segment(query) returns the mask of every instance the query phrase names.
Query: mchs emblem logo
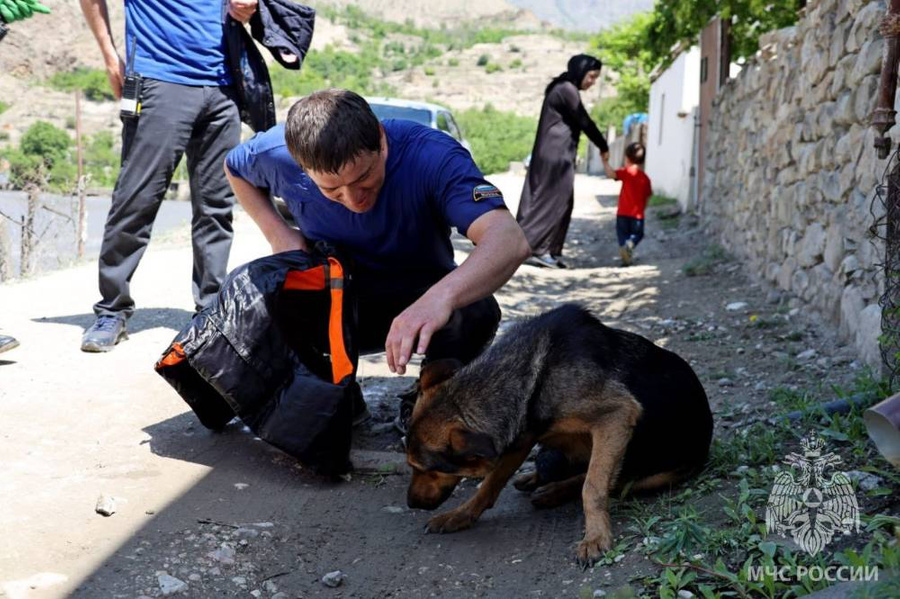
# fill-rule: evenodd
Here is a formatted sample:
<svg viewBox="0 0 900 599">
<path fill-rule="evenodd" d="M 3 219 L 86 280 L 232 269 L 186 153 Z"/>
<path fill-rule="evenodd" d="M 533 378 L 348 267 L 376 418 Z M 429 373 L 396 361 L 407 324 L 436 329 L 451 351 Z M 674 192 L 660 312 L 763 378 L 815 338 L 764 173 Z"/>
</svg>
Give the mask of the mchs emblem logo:
<svg viewBox="0 0 900 599">
<path fill-rule="evenodd" d="M 800 442 L 804 450 L 803 456 L 792 452 L 784 461 L 794 471 L 782 471 L 776 477 L 766 510 L 766 527 L 768 532 L 790 537 L 805 551 L 812 555 L 816 554 L 828 544 L 839 531 L 846 535 L 860 531 L 859 509 L 850 479 L 842 472 L 828 472 L 841 462 L 841 458 L 832 453 L 822 453 L 825 441 L 811 434 Z"/>
</svg>

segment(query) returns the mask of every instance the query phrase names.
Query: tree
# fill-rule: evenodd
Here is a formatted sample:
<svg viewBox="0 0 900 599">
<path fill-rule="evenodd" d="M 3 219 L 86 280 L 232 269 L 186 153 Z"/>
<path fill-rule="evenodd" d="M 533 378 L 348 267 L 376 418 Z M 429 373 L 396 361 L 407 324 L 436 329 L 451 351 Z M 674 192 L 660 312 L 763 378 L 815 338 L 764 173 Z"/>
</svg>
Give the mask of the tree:
<svg viewBox="0 0 900 599">
<path fill-rule="evenodd" d="M 672 48 L 680 42 L 696 43 L 696 38 L 705 25 L 717 14 L 724 19 L 730 19 L 732 24 L 732 58 L 751 57 L 758 49 L 758 37 L 764 33 L 795 24 L 799 10 L 805 5 L 805 0 L 669 0 L 656 2 L 653 11 L 653 19 L 649 29 L 649 46 L 656 64 L 664 64 L 668 59 Z"/>
<path fill-rule="evenodd" d="M 611 124 L 621 129 L 623 117 L 636 112 L 646 112 L 648 107 L 650 83 L 649 74 L 656 64 L 650 49 L 650 27 L 654 18 L 654 13 L 646 12 L 633 14 L 629 19 L 614 26 L 598 34 L 590 43 L 606 67 L 618 74 L 619 79 L 616 85 L 617 97 L 605 99 L 592 111 L 602 130 Z"/>
</svg>

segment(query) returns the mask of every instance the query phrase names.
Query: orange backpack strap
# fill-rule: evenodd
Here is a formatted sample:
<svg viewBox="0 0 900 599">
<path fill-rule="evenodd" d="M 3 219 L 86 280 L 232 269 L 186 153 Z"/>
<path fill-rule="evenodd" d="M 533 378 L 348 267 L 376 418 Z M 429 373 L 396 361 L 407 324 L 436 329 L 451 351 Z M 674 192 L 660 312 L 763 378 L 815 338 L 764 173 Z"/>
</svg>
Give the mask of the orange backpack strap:
<svg viewBox="0 0 900 599">
<path fill-rule="evenodd" d="M 344 341 L 343 315 L 344 293 L 344 273 L 342 265 L 336 258 L 328 257 L 328 279 L 331 296 L 331 307 L 329 319 L 329 338 L 333 376 L 333 383 L 338 384 L 347 376 L 353 373 L 354 367 L 347 353 Z"/>
</svg>

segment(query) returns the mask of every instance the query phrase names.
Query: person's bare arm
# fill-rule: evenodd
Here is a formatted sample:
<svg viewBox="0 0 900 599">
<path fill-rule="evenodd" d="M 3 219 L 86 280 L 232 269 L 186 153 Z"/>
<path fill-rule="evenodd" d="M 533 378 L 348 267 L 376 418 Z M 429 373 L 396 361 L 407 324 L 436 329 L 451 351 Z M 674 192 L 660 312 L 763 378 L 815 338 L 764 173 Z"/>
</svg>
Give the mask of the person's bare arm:
<svg viewBox="0 0 900 599">
<path fill-rule="evenodd" d="M 476 246 L 470 255 L 460 266 L 440 280 L 415 302 L 394 319 L 385 344 L 388 365 L 392 372 L 403 374 L 413 352 L 424 354 L 434 333 L 447 323 L 453 311 L 490 295 L 506 283 L 519 266 L 530 254 L 530 248 L 522 230 L 510 213 L 503 209 L 496 209 L 482 215 L 469 226 L 466 235 Z"/>
<path fill-rule="evenodd" d="M 608 178 L 615 180 L 617 179 L 616 173 L 615 169 L 612 168 L 609 163 L 609 157 L 608 152 L 602 155 L 604 168 L 606 174 Z"/>
<path fill-rule="evenodd" d="M 260 229 L 271 246 L 274 253 L 296 250 L 308 251 L 308 245 L 302 233 L 288 225 L 277 212 L 266 193 L 243 179 L 232 174 L 226 165 L 224 169 L 229 182 L 239 203 Z"/>
<path fill-rule="evenodd" d="M 124 61 L 119 55 L 114 43 L 109 21 L 108 9 L 106 0 L 80 0 L 81 7 L 87 23 L 99 45 L 103 58 L 108 78 L 114 95 L 117 100 L 121 98 L 123 84 L 125 73 Z"/>
</svg>

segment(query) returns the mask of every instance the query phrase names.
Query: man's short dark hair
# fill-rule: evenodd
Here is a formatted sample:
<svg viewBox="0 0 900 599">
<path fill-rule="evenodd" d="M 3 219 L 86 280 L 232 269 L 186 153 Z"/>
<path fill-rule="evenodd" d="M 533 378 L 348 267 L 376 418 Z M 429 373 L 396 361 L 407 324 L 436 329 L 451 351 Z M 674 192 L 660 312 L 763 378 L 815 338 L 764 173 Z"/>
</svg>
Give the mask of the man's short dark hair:
<svg viewBox="0 0 900 599">
<path fill-rule="evenodd" d="M 289 111 L 285 128 L 285 141 L 291 156 L 306 170 L 334 174 L 365 152 L 379 152 L 381 147 L 380 123 L 364 98 L 353 92 L 341 89 L 328 89 L 315 92 L 296 102 Z"/>
<path fill-rule="evenodd" d="M 643 165 L 645 158 L 645 146 L 639 142 L 633 142 L 626 147 L 625 154 L 628 159 L 633 163 L 637 165 Z"/>
</svg>

